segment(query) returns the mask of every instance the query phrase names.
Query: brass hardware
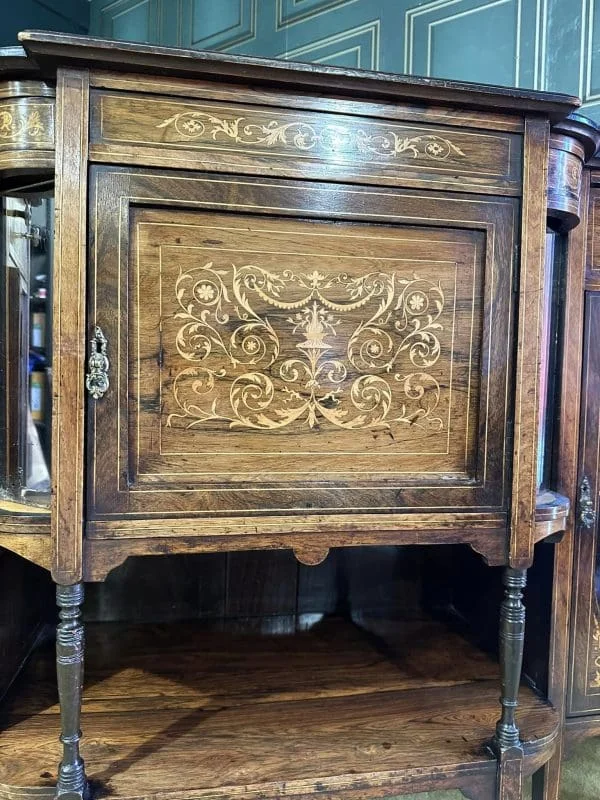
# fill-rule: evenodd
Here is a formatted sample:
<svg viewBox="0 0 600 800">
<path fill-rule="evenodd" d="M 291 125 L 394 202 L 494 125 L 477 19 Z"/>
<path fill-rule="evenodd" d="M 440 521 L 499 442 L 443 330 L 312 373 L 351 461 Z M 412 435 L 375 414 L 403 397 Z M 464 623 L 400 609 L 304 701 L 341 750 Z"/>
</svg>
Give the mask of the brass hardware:
<svg viewBox="0 0 600 800">
<path fill-rule="evenodd" d="M 40 248 L 47 238 L 47 231 L 39 226 L 34 225 L 29 227 L 28 231 L 24 233 L 17 233 L 15 237 L 29 240 L 34 248 Z"/>
<path fill-rule="evenodd" d="M 578 520 L 584 527 L 588 529 L 592 528 L 596 520 L 596 513 L 592 499 L 591 486 L 588 478 L 585 475 L 580 485 L 578 503 Z"/>
<path fill-rule="evenodd" d="M 107 340 L 99 326 L 95 326 L 94 331 L 94 335 L 90 340 L 90 346 L 88 362 L 89 371 L 86 375 L 86 388 L 93 398 L 97 400 L 103 397 L 109 387 L 108 368 L 109 370 L 109 360 L 107 356 Z"/>
</svg>

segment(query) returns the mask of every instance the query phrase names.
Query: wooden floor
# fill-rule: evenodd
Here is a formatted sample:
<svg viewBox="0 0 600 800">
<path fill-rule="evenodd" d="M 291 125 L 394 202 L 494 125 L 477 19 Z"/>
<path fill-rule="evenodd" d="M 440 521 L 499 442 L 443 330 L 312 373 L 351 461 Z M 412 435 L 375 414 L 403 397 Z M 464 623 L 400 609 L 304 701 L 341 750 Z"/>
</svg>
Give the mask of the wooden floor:
<svg viewBox="0 0 600 800">
<path fill-rule="evenodd" d="M 329 795 L 341 790 L 349 797 L 380 796 L 457 785 L 457 776 L 485 772 L 494 775 L 495 763 L 485 748 L 498 714 L 498 666 L 437 622 L 369 623 L 370 631 L 341 620 L 322 620 L 309 629 L 292 635 L 266 635 L 216 631 L 201 623 L 158 625 L 92 624 L 87 627 L 86 676 L 83 722 L 83 752 L 96 796 L 124 798 L 254 798 Z M 50 797 L 59 757 L 57 709 L 52 645 L 37 652 L 2 709 L 0 741 L 0 798 Z M 525 737 L 531 742 L 531 769 L 542 751 L 549 748 L 556 726 L 555 713 L 527 689 L 523 689 L 519 717 Z"/>
</svg>

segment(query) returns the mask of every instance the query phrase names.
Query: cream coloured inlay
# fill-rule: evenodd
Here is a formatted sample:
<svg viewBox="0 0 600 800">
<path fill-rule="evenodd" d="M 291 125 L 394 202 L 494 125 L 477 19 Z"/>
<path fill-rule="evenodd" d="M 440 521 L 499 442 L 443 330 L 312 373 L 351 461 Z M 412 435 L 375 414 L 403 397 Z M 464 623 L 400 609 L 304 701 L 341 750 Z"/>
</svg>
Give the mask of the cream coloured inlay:
<svg viewBox="0 0 600 800">
<path fill-rule="evenodd" d="M 594 689 L 600 689 L 600 617 L 597 597 L 595 600 L 595 610 L 593 614 L 593 623 L 591 639 L 591 672 L 589 688 Z"/>
<path fill-rule="evenodd" d="M 597 614 L 594 614 L 594 626 L 592 632 L 592 678 L 590 681 L 590 689 L 600 689 L 600 620 Z"/>
<path fill-rule="evenodd" d="M 412 136 L 403 136 L 393 131 L 369 133 L 361 129 L 353 129 L 337 124 L 327 124 L 320 129 L 306 122 L 296 121 L 283 123 L 275 119 L 264 124 L 252 123 L 244 116 L 228 119 L 203 111 L 187 111 L 175 114 L 157 124 L 156 128 L 171 128 L 184 140 L 192 141 L 204 137 L 216 141 L 218 137 L 224 137 L 245 145 L 255 144 L 270 147 L 281 145 L 290 145 L 301 151 L 309 151 L 319 146 L 333 152 L 355 150 L 362 155 L 391 156 L 405 156 L 445 162 L 450 156 L 465 157 L 465 153 L 451 140 L 436 134 L 423 134 Z"/>
<path fill-rule="evenodd" d="M 118 233 L 119 243 L 121 242 L 121 231 L 126 225 L 130 203 L 154 201 L 159 204 L 165 202 L 165 195 L 156 196 L 150 192 L 137 192 L 131 193 L 128 188 L 117 185 L 117 200 L 119 208 L 119 218 L 120 222 Z M 443 217 L 443 222 L 459 222 L 463 225 L 468 222 L 480 230 L 486 231 L 488 236 L 488 244 L 489 262 L 491 266 L 492 282 L 492 288 L 495 283 L 495 258 L 496 226 L 488 221 L 477 216 L 473 219 L 466 219 L 466 215 L 452 213 L 450 220 L 448 216 Z M 175 175 L 168 179 L 174 183 L 194 184 L 205 183 L 213 185 L 230 182 L 231 178 L 198 178 L 192 179 Z M 120 455 L 127 452 L 127 440 L 122 437 L 123 429 L 121 423 L 120 404 L 117 409 L 117 417 L 115 421 L 115 428 L 118 439 L 118 449 Z M 196 207 L 220 208 L 230 207 L 227 202 L 214 200 L 208 201 L 197 199 L 188 199 L 187 204 Z M 458 208 L 465 203 L 472 203 L 485 207 L 491 203 L 487 200 L 476 200 L 454 197 L 448 202 Z M 118 278 L 117 283 L 121 286 L 121 277 L 124 271 L 122 247 L 118 246 L 117 251 L 118 257 L 116 261 L 116 266 Z M 482 461 L 486 464 L 488 445 L 488 427 L 486 423 L 485 428 L 484 441 L 482 446 L 483 454 Z M 123 173 L 116 171 L 108 171 L 102 177 L 108 177 L 111 181 L 123 179 Z M 258 206 L 241 202 L 241 207 L 247 208 L 249 207 L 282 211 L 281 206 Z M 386 213 L 381 213 L 382 217 L 396 220 L 401 216 L 403 222 L 413 218 L 411 216 Z M 365 189 L 352 189 L 344 188 L 346 195 L 365 194 Z M 370 213 L 363 211 L 355 211 L 354 216 L 358 218 L 368 218 Z M 95 216 L 99 218 L 98 201 L 99 193 L 96 193 L 94 202 Z M 493 294 L 490 299 L 489 330 L 491 334 L 493 315 L 491 310 Z M 123 487 L 119 486 L 118 493 L 125 492 L 129 493 L 136 490 L 131 487 Z M 96 284 L 97 280 L 98 255 L 96 250 L 94 271 Z M 122 309 L 122 300 L 127 298 L 127 294 L 123 295 L 119 291 L 118 304 Z M 206 489 L 198 488 L 183 490 L 202 494 Z M 334 217 L 339 216 L 340 212 L 336 209 L 330 209 L 330 214 Z M 378 195 L 382 197 L 392 196 L 390 192 L 379 191 Z M 154 173 L 139 173 L 139 177 L 153 177 Z M 503 470 L 502 475 L 502 495 L 505 488 L 505 474 Z M 409 196 L 400 193 L 394 193 L 393 196 L 398 199 Z M 229 491 L 229 489 L 220 489 L 216 486 L 211 492 Z M 318 189 L 307 185 L 304 189 L 309 192 Z M 97 484 L 94 480 L 94 502 L 96 502 L 96 496 Z M 98 445 L 98 438 L 94 437 L 94 444 L 95 453 Z M 510 285 L 512 276 L 512 266 L 507 280 Z M 487 371 L 487 383 L 488 389 L 491 371 Z M 148 515 L 159 514 L 164 512 L 147 511 Z M 506 347 L 507 361 L 510 357 L 510 348 Z M 509 224 L 512 238 L 514 234 L 513 224 Z M 235 180 L 236 184 L 244 185 L 244 181 Z M 117 337 L 117 346 L 119 349 L 121 337 Z M 457 486 L 449 486 L 448 489 L 461 489 Z M 284 488 L 279 489 L 275 488 L 274 491 L 288 491 Z M 480 507 L 486 509 L 490 507 L 487 503 Z M 169 200 L 175 200 L 176 196 L 169 195 Z M 117 376 L 117 380 L 120 385 L 120 370 Z M 249 491 L 242 487 L 238 491 L 243 492 Z M 260 184 L 255 180 L 251 184 L 255 186 Z M 432 216 L 428 218 L 440 221 L 442 220 Z M 505 405 L 508 401 L 508 392 L 505 396 Z M 117 314 L 118 319 L 122 319 L 121 313 Z M 328 191 L 320 187 L 318 191 Z M 298 211 L 297 207 L 288 210 Z M 120 473 L 117 469 L 117 481 Z M 512 247 L 508 247 L 509 252 L 512 252 Z M 381 508 L 389 508 L 388 504 Z M 487 515 L 484 520 L 490 520 Z M 427 506 L 418 506 L 422 509 Z M 111 186 L 111 191 L 116 187 Z M 374 488 L 370 485 L 366 488 Z M 353 510 L 357 508 L 352 505 Z M 340 190 L 336 186 L 336 191 Z M 363 488 L 359 486 L 353 488 Z M 492 504 L 496 507 L 497 503 Z"/>
<path fill-rule="evenodd" d="M 54 134 L 53 104 L 49 103 L 31 105 L 9 104 L 0 104 L 0 143 L 21 140 L 28 142 L 52 142 Z"/>
<path fill-rule="evenodd" d="M 443 419 L 434 413 L 440 401 L 440 385 L 428 371 L 440 358 L 441 317 L 445 300 L 441 284 L 420 277 L 376 272 L 354 277 L 342 272 L 325 276 L 316 270 L 307 274 L 284 270 L 278 273 L 250 264 L 219 270 L 209 263 L 180 273 L 174 289 L 179 307 L 174 317 L 182 321 L 175 342 L 179 355 L 193 365 L 180 370 L 173 381 L 173 396 L 179 410 L 168 415 L 167 427 L 183 422 L 188 429 L 218 419 L 231 426 L 268 430 L 283 428 L 296 423 L 311 428 L 328 423 L 342 429 L 389 428 L 392 422 L 442 431 Z M 266 311 L 255 310 L 256 301 L 289 313 L 278 318 L 285 330 L 279 330 Z M 333 344 L 341 324 L 358 311 L 364 315 L 357 321 L 351 320 L 347 341 Z M 289 353 L 282 353 L 281 336 L 295 343 Z M 219 382 L 229 387 L 226 400 L 216 389 Z"/>
</svg>

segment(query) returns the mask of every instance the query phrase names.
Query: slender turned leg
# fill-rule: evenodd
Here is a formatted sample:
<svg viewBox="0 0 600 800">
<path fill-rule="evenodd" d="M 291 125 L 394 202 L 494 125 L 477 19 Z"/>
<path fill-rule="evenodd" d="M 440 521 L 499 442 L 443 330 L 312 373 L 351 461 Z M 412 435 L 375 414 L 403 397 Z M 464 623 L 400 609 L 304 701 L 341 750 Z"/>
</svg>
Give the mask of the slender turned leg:
<svg viewBox="0 0 600 800">
<path fill-rule="evenodd" d="M 498 759 L 497 800 L 522 800 L 522 767 L 523 751 L 521 745 L 519 731 L 515 719 L 523 656 L 525 621 L 525 608 L 522 602 L 522 591 L 526 583 L 526 570 L 507 568 L 504 573 L 505 597 L 501 605 L 500 618 L 500 635 L 499 640 L 502 689 L 500 701 L 502 708 L 501 717 L 497 724 L 493 744 Z"/>
<path fill-rule="evenodd" d="M 501 605 L 500 618 L 500 632 L 499 637 L 502 692 L 500 700 L 502 707 L 502 715 L 496 726 L 494 742 L 496 751 L 520 745 L 519 731 L 515 719 L 515 713 L 518 703 L 518 693 L 520 682 L 523 656 L 525 621 L 525 608 L 522 602 L 522 591 L 526 583 L 526 570 L 507 568 L 502 579 L 505 587 L 505 597 Z"/>
<path fill-rule="evenodd" d="M 81 703 L 83 680 L 84 642 L 84 630 L 80 618 L 80 609 L 84 596 L 83 583 L 71 585 L 57 585 L 57 602 L 60 620 L 57 630 L 56 650 L 57 654 L 57 676 L 61 715 L 61 734 L 60 739 L 63 745 L 63 757 L 59 766 L 57 788 L 57 797 L 61 800 L 81 800 L 85 797 L 86 783 L 84 764 L 79 752 Z"/>
</svg>

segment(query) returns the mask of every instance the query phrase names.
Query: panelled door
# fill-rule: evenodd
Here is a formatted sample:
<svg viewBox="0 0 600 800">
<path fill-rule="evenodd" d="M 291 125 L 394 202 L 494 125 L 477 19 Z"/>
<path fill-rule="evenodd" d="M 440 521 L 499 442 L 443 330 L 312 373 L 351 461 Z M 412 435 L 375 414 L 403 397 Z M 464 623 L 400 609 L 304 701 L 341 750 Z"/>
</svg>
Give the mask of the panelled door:
<svg viewBox="0 0 600 800">
<path fill-rule="evenodd" d="M 493 513 L 506 508 L 510 435 L 506 422 L 510 402 L 512 273 L 518 200 L 297 181 L 94 166 L 91 172 L 91 240 L 90 336 L 97 325 L 106 340 L 109 385 L 103 396 L 89 400 L 89 516 L 97 521 L 125 515 L 165 519 L 250 515 L 353 513 L 402 510 L 473 509 Z"/>
<path fill-rule="evenodd" d="M 600 294 L 598 277 L 600 273 L 600 229 L 597 223 L 600 206 L 600 189 L 591 188 L 586 271 L 586 287 L 584 347 L 581 399 L 579 474 L 579 494 L 576 511 L 571 637 L 567 714 L 596 713 L 600 712 L 600 549 L 598 545 L 598 526 L 597 513 L 600 484 L 600 351 L 597 344 L 600 339 Z"/>
</svg>

